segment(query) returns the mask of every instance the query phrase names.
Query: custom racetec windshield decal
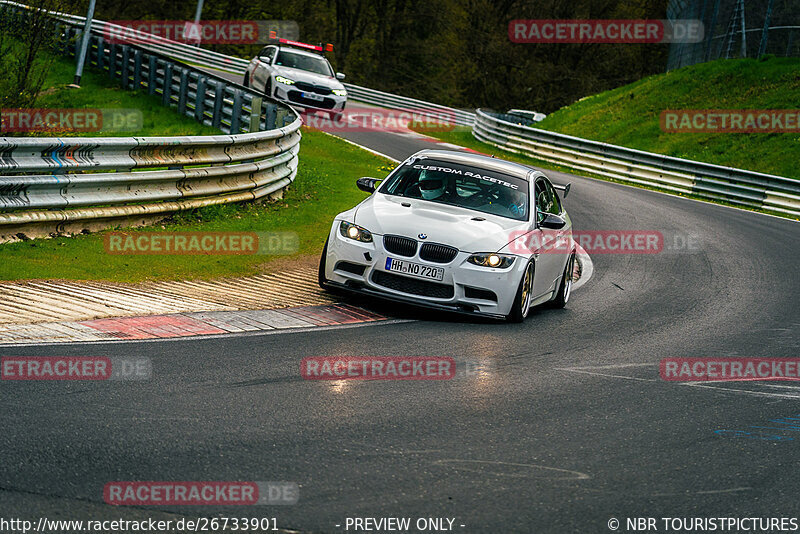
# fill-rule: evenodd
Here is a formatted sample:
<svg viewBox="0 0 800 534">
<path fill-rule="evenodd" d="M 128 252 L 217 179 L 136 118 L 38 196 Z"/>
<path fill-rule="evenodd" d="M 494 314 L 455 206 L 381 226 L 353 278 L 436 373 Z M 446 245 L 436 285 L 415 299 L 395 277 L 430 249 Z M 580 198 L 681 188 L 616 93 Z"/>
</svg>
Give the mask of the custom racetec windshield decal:
<svg viewBox="0 0 800 534">
<path fill-rule="evenodd" d="M 451 167 L 440 166 L 436 165 L 425 165 L 420 164 L 416 165 L 413 165 L 412 168 L 422 170 L 438 171 L 472 177 L 482 180 L 502 185 L 518 191 L 519 186 L 502 179 L 487 175 L 483 175 L 477 172 L 466 170 L 462 170 Z"/>
</svg>

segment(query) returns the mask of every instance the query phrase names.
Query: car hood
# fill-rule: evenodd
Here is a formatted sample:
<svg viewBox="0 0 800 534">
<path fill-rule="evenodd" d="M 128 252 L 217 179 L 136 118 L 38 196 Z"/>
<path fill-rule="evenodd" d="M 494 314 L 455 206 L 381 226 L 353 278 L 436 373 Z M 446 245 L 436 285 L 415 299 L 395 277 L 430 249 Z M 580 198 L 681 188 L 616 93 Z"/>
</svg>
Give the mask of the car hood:
<svg viewBox="0 0 800 534">
<path fill-rule="evenodd" d="M 528 223 L 462 208 L 429 202 L 422 200 L 375 193 L 361 204 L 357 208 L 353 222 L 375 234 L 383 235 L 388 234 L 400 235 L 418 239 L 419 234 L 427 234 L 426 242 L 439 243 L 453 246 L 465 252 L 495 252 L 500 250 L 515 236 L 514 232 L 526 231 Z M 409 208 L 401 203 L 411 204 Z M 485 220 L 472 220 L 477 217 Z"/>
<path fill-rule="evenodd" d="M 289 67 L 279 66 L 273 66 L 274 70 L 276 74 L 284 76 L 297 82 L 298 81 L 320 85 L 333 89 L 344 89 L 344 86 L 335 77 L 326 75 L 318 74 L 303 70 Z"/>
</svg>

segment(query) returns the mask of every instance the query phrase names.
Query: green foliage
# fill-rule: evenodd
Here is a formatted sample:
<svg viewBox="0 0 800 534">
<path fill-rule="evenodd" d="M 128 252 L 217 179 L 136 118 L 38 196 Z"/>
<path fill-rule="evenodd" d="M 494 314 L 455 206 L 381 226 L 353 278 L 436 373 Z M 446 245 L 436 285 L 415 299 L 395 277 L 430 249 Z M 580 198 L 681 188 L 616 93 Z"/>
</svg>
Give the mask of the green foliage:
<svg viewBox="0 0 800 534">
<path fill-rule="evenodd" d="M 667 133 L 661 130 L 659 119 L 662 110 L 699 109 L 796 109 L 800 98 L 800 58 L 770 58 L 763 60 L 746 59 L 724 60 L 696 65 L 649 77 L 628 85 L 583 99 L 550 115 L 536 126 L 544 129 L 657 153 L 796 178 L 800 178 L 797 163 L 800 159 L 800 133 Z"/>
<path fill-rule="evenodd" d="M 52 48 L 57 44 L 58 37 L 53 20 L 46 14 L 46 10 L 64 11 L 68 12 L 77 8 L 77 2 L 70 0 L 33 0 L 28 3 L 31 8 L 18 13 L 6 7 L 0 9 L 0 74 L 0 109 L 33 107 L 53 60 Z"/>
<path fill-rule="evenodd" d="M 133 109 L 142 112 L 142 129 L 135 131 L 72 132 L 58 132 L 60 137 L 79 136 L 167 136 L 190 135 L 214 135 L 219 133 L 217 129 L 197 123 L 193 118 L 179 115 L 175 112 L 165 110 L 160 98 L 132 90 L 121 89 L 117 80 L 111 80 L 105 73 L 89 67 L 84 71 L 81 88 L 68 87 L 74 76 L 75 66 L 72 60 L 62 56 L 46 57 L 50 54 L 41 54 L 42 62 L 49 65 L 44 82 L 46 89 L 40 93 L 36 101 L 37 108 L 92 109 Z M 19 134 L 26 136 L 53 136 L 50 132 Z"/>
</svg>

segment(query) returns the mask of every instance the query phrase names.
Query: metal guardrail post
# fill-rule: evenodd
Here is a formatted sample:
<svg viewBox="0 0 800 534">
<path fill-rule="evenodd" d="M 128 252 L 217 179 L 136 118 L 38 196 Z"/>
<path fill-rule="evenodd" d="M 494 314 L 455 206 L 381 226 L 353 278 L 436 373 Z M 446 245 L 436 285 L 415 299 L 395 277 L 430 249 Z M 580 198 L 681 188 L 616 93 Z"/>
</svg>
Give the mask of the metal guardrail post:
<svg viewBox="0 0 800 534">
<path fill-rule="evenodd" d="M 164 71 L 162 91 L 162 102 L 165 106 L 169 106 L 171 103 L 171 96 L 173 77 L 173 65 L 171 62 L 166 64 Z"/>
<path fill-rule="evenodd" d="M 199 76 L 196 88 L 195 103 L 194 116 L 197 121 L 202 122 L 204 121 L 205 104 L 207 80 L 205 76 Z"/>
<path fill-rule="evenodd" d="M 250 117 L 249 122 L 249 132 L 256 132 L 260 130 L 260 126 L 262 109 L 262 97 L 258 96 L 252 98 L 251 105 Z"/>
<path fill-rule="evenodd" d="M 96 40 L 97 52 L 96 51 L 97 63 L 97 68 L 103 71 L 105 60 L 105 44 L 104 40 L 102 36 L 98 36 Z"/>
<path fill-rule="evenodd" d="M 109 76 L 112 80 L 116 77 L 117 59 L 117 45 L 113 42 L 109 44 Z"/>
<path fill-rule="evenodd" d="M 276 128 L 276 106 L 273 104 L 268 104 L 265 111 L 265 122 L 266 120 L 265 129 L 270 130 Z"/>
<path fill-rule="evenodd" d="M 222 108 L 224 103 L 225 89 L 225 85 L 221 81 L 217 81 L 215 85 L 214 94 L 214 105 L 212 119 L 212 126 L 216 128 L 220 128 L 222 117 Z"/>
<path fill-rule="evenodd" d="M 134 52 L 134 72 L 133 89 L 138 92 L 141 88 L 141 83 L 142 75 L 141 77 L 142 61 L 142 54 L 140 50 L 136 49 Z"/>
<path fill-rule="evenodd" d="M 241 129 L 240 123 L 241 119 L 243 100 L 242 90 L 234 89 L 234 95 L 231 116 L 230 134 L 233 135 L 240 133 Z"/>
<path fill-rule="evenodd" d="M 180 84 L 178 98 L 178 111 L 180 115 L 185 115 L 186 111 L 186 104 L 188 93 L 188 71 L 184 68 L 179 68 L 180 72 Z"/>
<path fill-rule="evenodd" d="M 155 95 L 156 91 L 157 79 L 157 59 L 155 55 L 150 55 L 148 62 L 148 71 L 147 86 L 149 95 Z"/>
<path fill-rule="evenodd" d="M 121 81 L 123 89 L 129 89 L 130 82 L 129 80 L 130 48 L 123 45 L 122 48 L 122 54 L 121 77 Z"/>
</svg>

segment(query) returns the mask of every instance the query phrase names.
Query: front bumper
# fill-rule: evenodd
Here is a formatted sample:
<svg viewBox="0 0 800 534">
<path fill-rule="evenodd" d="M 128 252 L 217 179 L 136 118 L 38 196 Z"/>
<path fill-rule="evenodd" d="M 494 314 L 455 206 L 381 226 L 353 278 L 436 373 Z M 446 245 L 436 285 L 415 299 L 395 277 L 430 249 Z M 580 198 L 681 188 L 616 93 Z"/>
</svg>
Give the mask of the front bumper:
<svg viewBox="0 0 800 534">
<path fill-rule="evenodd" d="M 288 103 L 295 107 L 303 108 L 307 111 L 321 111 L 339 113 L 343 111 L 347 100 L 347 96 L 338 96 L 333 94 L 325 95 L 319 95 L 322 99 L 321 101 L 308 99 L 303 96 L 303 92 L 291 85 L 287 85 L 275 82 L 272 96 L 277 99 Z"/>
<path fill-rule="evenodd" d="M 364 243 L 346 238 L 339 233 L 340 220 L 336 220 L 330 232 L 325 267 L 325 277 L 333 287 L 371 296 L 440 310 L 493 317 L 505 317 L 510 313 L 527 261 L 522 257 L 517 257 L 512 266 L 505 269 L 485 268 L 466 262 L 471 253 L 460 251 L 450 263 L 437 263 L 424 260 L 419 257 L 419 245 L 413 258 L 390 253 L 383 246 L 383 236 L 374 234 L 372 243 Z M 385 270 L 386 260 L 390 258 L 443 269 L 443 279 L 439 281 L 430 281 Z"/>
<path fill-rule="evenodd" d="M 382 291 L 378 291 L 366 286 L 351 285 L 328 281 L 327 284 L 332 288 L 351 293 L 355 295 L 367 296 L 392 302 L 396 302 L 424 308 L 472 316 L 477 316 L 498 319 L 505 319 L 504 315 L 478 311 L 470 306 L 442 304 L 437 303 L 399 294 L 394 294 Z"/>
</svg>

